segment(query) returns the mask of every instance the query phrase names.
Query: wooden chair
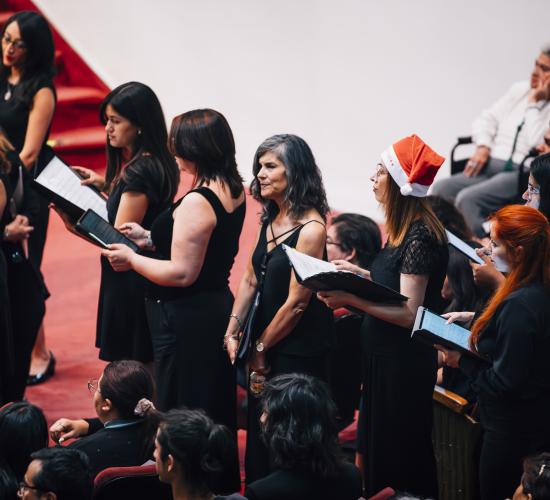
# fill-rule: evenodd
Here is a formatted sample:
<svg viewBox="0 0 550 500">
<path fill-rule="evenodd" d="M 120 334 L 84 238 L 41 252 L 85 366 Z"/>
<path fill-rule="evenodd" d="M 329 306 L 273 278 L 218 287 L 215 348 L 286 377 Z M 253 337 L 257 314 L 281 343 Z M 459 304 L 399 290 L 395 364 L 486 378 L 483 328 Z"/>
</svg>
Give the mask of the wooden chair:
<svg viewBox="0 0 550 500">
<path fill-rule="evenodd" d="M 479 498 L 478 470 L 481 432 L 480 424 L 468 414 L 469 402 L 457 394 L 435 385 L 433 396 L 434 416 L 433 439 L 438 471 L 439 483 L 439 498 L 447 500 L 475 500 Z"/>
</svg>

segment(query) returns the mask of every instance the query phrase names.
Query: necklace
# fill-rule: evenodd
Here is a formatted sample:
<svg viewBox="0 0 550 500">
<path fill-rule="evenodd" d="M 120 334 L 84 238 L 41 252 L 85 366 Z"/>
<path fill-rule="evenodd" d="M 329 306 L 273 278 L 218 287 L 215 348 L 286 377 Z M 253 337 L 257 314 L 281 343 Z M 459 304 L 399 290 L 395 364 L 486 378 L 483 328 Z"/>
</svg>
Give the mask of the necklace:
<svg viewBox="0 0 550 500">
<path fill-rule="evenodd" d="M 14 86 L 8 82 L 6 82 L 7 84 L 7 90 L 4 95 L 4 100 L 7 101 L 11 99 Z"/>
</svg>

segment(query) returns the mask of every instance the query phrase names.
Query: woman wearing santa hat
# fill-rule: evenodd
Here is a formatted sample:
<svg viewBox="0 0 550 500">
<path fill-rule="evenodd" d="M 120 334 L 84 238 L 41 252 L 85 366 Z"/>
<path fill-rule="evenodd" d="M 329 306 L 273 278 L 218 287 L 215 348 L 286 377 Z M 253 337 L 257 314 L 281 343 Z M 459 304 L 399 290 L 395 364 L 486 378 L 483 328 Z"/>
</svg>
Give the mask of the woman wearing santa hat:
<svg viewBox="0 0 550 500">
<path fill-rule="evenodd" d="M 437 352 L 431 347 L 411 340 L 410 333 L 418 307 L 423 306 L 437 312 L 443 308 L 440 292 L 445 278 L 448 256 L 445 230 L 424 198 L 444 158 L 437 154 L 415 134 L 399 141 L 382 153 L 376 172 L 372 177 L 375 198 L 384 207 L 387 243 L 372 263 L 370 271 L 362 270 L 341 261 L 336 262 L 340 268 L 360 272 L 377 282 L 386 285 L 408 297 L 408 301 L 397 305 L 387 305 L 368 301 L 342 291 L 323 292 L 318 295 L 331 308 L 351 306 L 366 312 L 361 332 L 364 363 L 363 390 L 358 429 L 358 452 L 362 458 L 364 476 L 369 496 L 387 486 L 419 495 L 438 497 L 436 467 L 431 438 L 432 430 L 432 393 L 436 382 Z"/>
</svg>

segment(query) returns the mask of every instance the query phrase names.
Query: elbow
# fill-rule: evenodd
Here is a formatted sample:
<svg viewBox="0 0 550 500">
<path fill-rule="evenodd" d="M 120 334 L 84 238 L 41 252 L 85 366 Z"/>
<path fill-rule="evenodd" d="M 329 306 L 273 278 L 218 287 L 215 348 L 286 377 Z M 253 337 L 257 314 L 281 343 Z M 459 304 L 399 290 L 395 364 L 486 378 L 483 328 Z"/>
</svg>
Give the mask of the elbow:
<svg viewBox="0 0 550 500">
<path fill-rule="evenodd" d="M 298 321 L 304 313 L 309 303 L 309 299 L 301 299 L 303 300 L 298 300 L 290 304 L 290 312 L 292 317 L 297 319 Z"/>
</svg>

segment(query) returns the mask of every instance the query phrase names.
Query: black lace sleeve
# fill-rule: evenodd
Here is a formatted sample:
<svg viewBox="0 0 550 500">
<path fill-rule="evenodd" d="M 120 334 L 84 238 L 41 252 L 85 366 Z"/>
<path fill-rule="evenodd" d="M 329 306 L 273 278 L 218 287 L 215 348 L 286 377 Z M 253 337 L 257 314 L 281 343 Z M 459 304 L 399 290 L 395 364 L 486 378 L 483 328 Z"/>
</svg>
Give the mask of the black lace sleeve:
<svg viewBox="0 0 550 500">
<path fill-rule="evenodd" d="M 429 275 L 437 268 L 445 248 L 444 244 L 440 243 L 424 224 L 416 223 L 411 229 L 403 244 L 402 258 L 400 272 L 404 274 Z"/>
</svg>

